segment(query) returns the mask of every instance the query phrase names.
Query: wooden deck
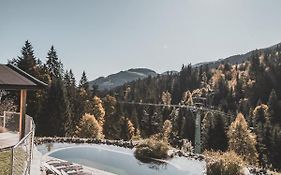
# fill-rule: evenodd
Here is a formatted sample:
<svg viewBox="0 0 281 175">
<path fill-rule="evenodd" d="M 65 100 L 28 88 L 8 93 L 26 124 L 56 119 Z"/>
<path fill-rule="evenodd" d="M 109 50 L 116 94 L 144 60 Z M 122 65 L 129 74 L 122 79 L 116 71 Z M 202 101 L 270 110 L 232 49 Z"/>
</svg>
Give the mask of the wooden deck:
<svg viewBox="0 0 281 175">
<path fill-rule="evenodd" d="M 50 174 L 61 175 L 117 175 L 112 173 L 97 169 L 84 166 L 74 163 L 59 159 L 52 157 L 48 156 L 43 159 L 46 159 L 42 162 L 42 166 L 43 172 L 40 174 L 46 175 Z"/>
<path fill-rule="evenodd" d="M 15 145 L 19 140 L 19 135 L 16 133 L 8 132 L 4 132 L 6 133 L 0 133 L 0 149 L 7 147 L 9 147 Z"/>
</svg>

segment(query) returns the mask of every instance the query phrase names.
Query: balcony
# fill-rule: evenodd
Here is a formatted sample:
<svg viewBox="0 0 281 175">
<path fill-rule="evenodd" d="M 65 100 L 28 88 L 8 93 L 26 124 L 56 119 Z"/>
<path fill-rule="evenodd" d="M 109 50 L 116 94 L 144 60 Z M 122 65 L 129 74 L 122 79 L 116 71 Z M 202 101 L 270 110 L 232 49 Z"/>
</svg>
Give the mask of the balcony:
<svg viewBox="0 0 281 175">
<path fill-rule="evenodd" d="M 20 140 L 19 128 L 19 124 L 20 114 L 13 112 L 4 112 L 4 116 L 0 116 L 0 126 L 6 129 L 4 133 L 0 133 L 0 157 L 1 161 L 0 166 L 1 167 L 0 171 L 0 175 L 9 175 L 7 174 L 16 175 L 23 175 L 30 174 L 32 158 L 33 156 L 33 146 L 35 129 L 35 125 L 31 116 L 26 115 L 25 120 L 25 126 L 24 137 Z"/>
</svg>

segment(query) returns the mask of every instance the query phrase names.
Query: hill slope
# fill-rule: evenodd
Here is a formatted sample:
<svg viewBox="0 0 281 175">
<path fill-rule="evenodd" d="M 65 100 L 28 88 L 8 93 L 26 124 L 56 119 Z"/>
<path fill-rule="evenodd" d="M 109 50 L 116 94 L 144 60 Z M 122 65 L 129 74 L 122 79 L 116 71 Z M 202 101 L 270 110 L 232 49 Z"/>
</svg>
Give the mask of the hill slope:
<svg viewBox="0 0 281 175">
<path fill-rule="evenodd" d="M 91 88 L 93 85 L 97 85 L 99 90 L 109 90 L 116 87 L 120 86 L 128 82 L 131 82 L 138 79 L 142 79 L 147 77 L 150 76 L 156 76 L 157 74 L 156 72 L 150 69 L 144 68 L 137 68 L 133 69 L 130 69 L 126 71 L 121 71 L 115 74 L 112 74 L 106 77 L 100 77 L 94 80 L 89 82 Z"/>
<path fill-rule="evenodd" d="M 214 68 L 223 63 L 235 64 L 239 64 L 247 60 L 251 57 L 252 53 L 256 51 L 255 49 L 244 54 L 240 54 L 231 56 L 223 59 L 220 59 L 216 61 L 204 62 L 195 64 L 193 67 L 198 67 L 202 65 L 207 65 L 211 68 Z M 256 50 L 263 52 L 269 52 L 273 50 L 274 49 L 276 49 L 277 45 L 281 44 L 281 43 L 265 48 L 259 49 Z"/>
</svg>

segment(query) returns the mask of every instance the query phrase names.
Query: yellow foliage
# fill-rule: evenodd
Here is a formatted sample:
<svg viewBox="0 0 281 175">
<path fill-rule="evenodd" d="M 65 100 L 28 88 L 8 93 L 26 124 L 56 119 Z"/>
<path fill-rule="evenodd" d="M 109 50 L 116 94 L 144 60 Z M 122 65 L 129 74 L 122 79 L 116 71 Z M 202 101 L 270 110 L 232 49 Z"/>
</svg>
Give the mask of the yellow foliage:
<svg viewBox="0 0 281 175">
<path fill-rule="evenodd" d="M 135 134 L 135 129 L 132 122 L 128 119 L 127 120 L 128 133 L 130 138 L 131 139 Z"/>
<path fill-rule="evenodd" d="M 105 111 L 102 105 L 102 101 L 99 97 L 95 96 L 93 99 L 93 113 L 96 118 L 97 116 L 97 119 L 101 127 L 103 127 L 105 120 Z"/>
<path fill-rule="evenodd" d="M 82 118 L 79 123 L 79 124 L 76 128 L 75 135 L 79 137 L 88 138 L 92 138 L 103 139 L 104 137 L 103 133 L 102 132 L 102 128 L 94 116 L 87 113 L 86 113 Z"/>
<path fill-rule="evenodd" d="M 170 105 L 171 103 L 172 97 L 171 99 L 171 94 L 167 91 L 165 92 L 163 92 L 162 95 L 162 100 L 165 105 Z"/>
<path fill-rule="evenodd" d="M 172 124 L 170 120 L 165 120 L 164 124 L 163 125 L 163 140 L 166 142 L 168 142 L 169 137 L 172 130 Z"/>
<path fill-rule="evenodd" d="M 234 151 L 224 152 L 226 153 L 218 152 L 210 152 L 208 151 L 203 153 L 206 157 L 207 167 L 207 175 L 226 175 L 224 174 L 231 175 L 238 175 L 242 174 L 242 170 L 244 167 L 244 162 Z"/>
<path fill-rule="evenodd" d="M 231 150 L 235 151 L 238 155 L 242 156 L 244 160 L 251 164 L 255 165 L 257 162 L 257 156 L 258 158 L 256 147 L 255 149 L 256 141 L 256 135 L 253 133 L 248 129 L 248 125 L 243 115 L 244 114 L 239 113 L 236 118 L 234 122 L 232 122 L 227 134 L 228 134 L 229 142 L 229 150 Z"/>
</svg>

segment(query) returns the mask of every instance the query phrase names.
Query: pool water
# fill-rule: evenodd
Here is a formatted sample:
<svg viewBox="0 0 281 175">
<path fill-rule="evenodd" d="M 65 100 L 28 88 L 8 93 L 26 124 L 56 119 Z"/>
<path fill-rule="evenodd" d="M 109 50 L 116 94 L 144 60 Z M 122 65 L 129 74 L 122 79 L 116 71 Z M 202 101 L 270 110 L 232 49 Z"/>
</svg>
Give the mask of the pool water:
<svg viewBox="0 0 281 175">
<path fill-rule="evenodd" d="M 120 175 L 199 175 L 203 174 L 206 165 L 204 161 L 193 160 L 183 157 L 177 157 L 167 160 L 151 163 L 143 163 L 136 159 L 133 154 L 134 150 L 129 149 L 125 148 L 107 145 L 87 144 L 75 144 L 57 143 L 52 144 L 46 144 L 37 146 L 39 151 L 44 154 L 48 153 L 50 156 L 61 159 L 76 163 L 90 167 L 114 173 Z"/>
</svg>

